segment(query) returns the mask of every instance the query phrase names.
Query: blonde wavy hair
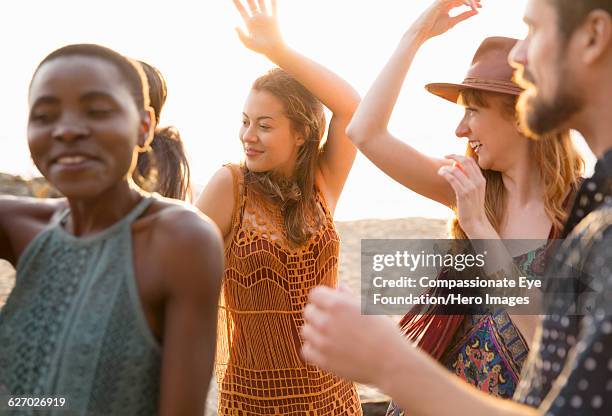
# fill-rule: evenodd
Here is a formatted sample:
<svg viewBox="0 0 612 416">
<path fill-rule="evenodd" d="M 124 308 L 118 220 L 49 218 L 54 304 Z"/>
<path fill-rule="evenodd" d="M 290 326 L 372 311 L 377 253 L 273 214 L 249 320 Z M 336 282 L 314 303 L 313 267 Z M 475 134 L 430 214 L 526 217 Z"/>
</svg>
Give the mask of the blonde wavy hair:
<svg viewBox="0 0 612 416">
<path fill-rule="evenodd" d="M 552 222 L 555 235 L 560 232 L 567 217 L 567 211 L 564 204 L 569 193 L 577 190 L 584 167 L 584 161 L 572 141 L 568 131 L 543 136 L 535 141 L 533 156 L 536 161 L 545 189 L 544 200 L 545 212 Z M 505 209 L 506 191 L 500 171 L 481 170 L 486 180 L 485 203 L 486 216 L 495 230 L 499 232 Z M 516 106 L 518 96 L 488 92 L 471 89 L 463 89 L 461 93 L 461 98 L 466 105 L 475 105 L 486 108 L 490 107 L 489 98 L 494 95 L 500 96 L 502 105 L 501 111 L 511 120 L 517 119 Z M 456 210 L 455 214 L 450 223 L 450 233 L 453 238 L 460 239 L 468 239 L 459 223 Z M 478 157 L 468 144 L 465 155 L 477 160 Z"/>
</svg>

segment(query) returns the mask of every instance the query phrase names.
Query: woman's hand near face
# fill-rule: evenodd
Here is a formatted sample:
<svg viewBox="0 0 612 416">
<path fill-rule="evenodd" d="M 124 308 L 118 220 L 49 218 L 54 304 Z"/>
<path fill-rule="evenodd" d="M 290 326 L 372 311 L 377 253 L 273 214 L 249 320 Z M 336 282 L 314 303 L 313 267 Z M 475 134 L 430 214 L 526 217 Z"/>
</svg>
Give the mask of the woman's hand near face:
<svg viewBox="0 0 612 416">
<path fill-rule="evenodd" d="M 457 155 L 450 155 L 446 158 L 454 161 L 454 165 L 441 167 L 438 173 L 447 181 L 455 192 L 457 215 L 459 223 L 469 239 L 476 239 L 499 238 L 499 237 L 487 218 L 485 210 L 485 199 L 486 181 L 479 167 L 473 158 Z"/>
<path fill-rule="evenodd" d="M 446 157 L 454 162 L 453 166 L 442 167 L 439 173 L 451 186 L 455 192 L 457 217 L 461 227 L 471 241 L 472 246 L 477 253 L 486 253 L 486 261 L 483 271 L 488 278 L 494 279 L 502 277 L 517 279 L 520 273 L 500 236 L 488 219 L 485 210 L 485 201 L 486 181 L 474 158 L 457 155 L 450 155 Z M 517 295 L 525 295 L 523 292 Z"/>
</svg>

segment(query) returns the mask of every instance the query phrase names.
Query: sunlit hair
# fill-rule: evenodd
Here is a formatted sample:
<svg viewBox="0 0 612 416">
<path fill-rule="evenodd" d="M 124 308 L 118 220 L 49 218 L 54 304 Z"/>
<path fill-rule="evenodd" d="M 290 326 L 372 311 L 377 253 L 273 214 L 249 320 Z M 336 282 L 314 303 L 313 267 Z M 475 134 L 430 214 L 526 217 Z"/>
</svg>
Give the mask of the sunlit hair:
<svg viewBox="0 0 612 416">
<path fill-rule="evenodd" d="M 534 141 L 533 155 L 539 169 L 538 173 L 543 181 L 545 211 L 552 223 L 556 234 L 560 232 L 567 216 L 564 204 L 570 190 L 576 190 L 584 167 L 584 162 L 574 145 L 571 139 L 569 131 L 547 135 Z M 501 172 L 481 169 L 486 180 L 485 203 L 485 210 L 487 218 L 496 231 L 499 232 L 505 211 L 506 190 L 502 180 Z M 515 108 L 518 97 L 513 95 L 484 92 L 472 89 L 466 89 L 461 92 L 461 98 L 464 104 L 488 108 L 490 96 L 500 96 L 501 110 L 511 123 L 516 123 L 516 112 Z M 453 238 L 466 239 L 466 234 L 460 226 L 455 208 L 455 216 L 450 223 L 450 231 Z M 477 160 L 478 156 L 468 144 L 466 155 Z"/>
<path fill-rule="evenodd" d="M 155 129 L 150 151 L 139 153 L 136 168 L 133 175 L 134 181 L 142 188 L 151 192 L 157 192 L 165 197 L 190 201 L 192 197 L 190 178 L 190 169 L 188 160 L 180 134 L 174 126 L 159 127 L 161 112 L 166 101 L 167 95 L 166 81 L 162 74 L 156 68 L 145 62 L 139 61 L 148 81 L 150 105 L 155 114 Z"/>
<path fill-rule="evenodd" d="M 556 9 L 557 15 L 557 24 L 564 41 L 567 41 L 576 29 L 593 10 L 600 9 L 612 14 L 612 2 L 609 0 L 548 0 L 551 5 Z"/>
<path fill-rule="evenodd" d="M 245 171 L 245 183 L 252 184 L 269 199 L 280 204 L 284 220 L 286 236 L 291 242 L 299 245 L 307 241 L 322 222 L 322 217 L 316 203 L 315 192 L 315 173 L 318 161 L 321 140 L 325 130 L 326 122 L 322 103 L 303 86 L 287 73 L 281 69 L 277 68 L 272 70 L 254 82 L 252 89 L 256 91 L 264 91 L 270 93 L 282 102 L 286 116 L 290 121 L 292 130 L 304 138 L 304 144 L 299 147 L 295 169 L 293 176 L 287 179 L 273 171 L 265 172 L 259 172 Z"/>
</svg>

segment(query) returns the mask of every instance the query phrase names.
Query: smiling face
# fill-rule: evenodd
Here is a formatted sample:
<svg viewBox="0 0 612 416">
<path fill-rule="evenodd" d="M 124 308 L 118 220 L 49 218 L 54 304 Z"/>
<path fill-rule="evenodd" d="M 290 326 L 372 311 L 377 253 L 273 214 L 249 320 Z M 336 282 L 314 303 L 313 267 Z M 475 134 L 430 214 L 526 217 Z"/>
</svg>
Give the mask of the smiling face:
<svg viewBox="0 0 612 416">
<path fill-rule="evenodd" d="M 513 163 L 513 157 L 521 140 L 526 140 L 518 132 L 516 123 L 505 107 L 507 103 L 507 97 L 500 94 L 464 92 L 460 101 L 465 107 L 464 116 L 457 127 L 456 132 L 457 137 L 468 139 L 468 144 L 477 156 L 477 162 L 482 169 L 504 171 Z"/>
<path fill-rule="evenodd" d="M 138 143 L 143 144 L 149 130 L 149 120 L 138 107 L 119 69 L 112 63 L 97 57 L 72 55 L 57 57 L 42 64 L 31 83 L 29 99 L 30 111 L 28 123 L 28 141 L 33 161 L 44 176 L 61 192 L 69 198 L 88 199 L 97 196 L 119 183 L 126 182 L 135 160 L 135 148 Z"/>
<path fill-rule="evenodd" d="M 578 94 L 582 89 L 577 82 L 579 78 L 576 65 L 580 65 L 580 59 L 577 59 L 575 42 L 562 40 L 557 21 L 558 17 L 555 10 L 548 0 L 529 0 L 524 19 L 530 30 L 525 40 L 518 43 L 510 55 L 510 60 L 518 67 L 517 80 L 525 89 L 519 105 L 522 111 L 523 124 L 533 133 L 540 135 L 560 130 L 572 125 L 572 117 L 582 109 L 583 104 Z"/>
<path fill-rule="evenodd" d="M 245 151 L 247 168 L 254 172 L 262 172 L 275 171 L 287 176 L 291 176 L 295 168 L 299 148 L 304 142 L 303 138 L 293 131 L 290 120 L 285 114 L 285 110 L 281 101 L 272 94 L 264 90 L 251 90 L 244 106 L 242 126 L 239 135 Z"/>
</svg>

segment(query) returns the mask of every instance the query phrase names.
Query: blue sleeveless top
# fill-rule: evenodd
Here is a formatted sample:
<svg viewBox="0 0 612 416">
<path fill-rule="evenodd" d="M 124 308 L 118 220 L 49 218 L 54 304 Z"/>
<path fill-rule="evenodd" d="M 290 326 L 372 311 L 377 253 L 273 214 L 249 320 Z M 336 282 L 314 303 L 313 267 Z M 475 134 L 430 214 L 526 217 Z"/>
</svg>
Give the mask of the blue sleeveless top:
<svg viewBox="0 0 612 416">
<path fill-rule="evenodd" d="M 52 221 L 27 247 L 17 265 L 16 284 L 0 315 L 0 413 L 27 415 L 150 415 L 158 412 L 161 348 L 149 329 L 140 301 L 134 274 L 131 224 L 154 202 L 152 197 L 142 200 L 127 216 L 103 231 L 89 237 L 78 238 L 66 232 L 62 225 L 69 214 L 68 210 Z M 7 407 L 9 397 L 65 398 L 64 406 L 28 407 Z"/>
</svg>

